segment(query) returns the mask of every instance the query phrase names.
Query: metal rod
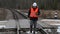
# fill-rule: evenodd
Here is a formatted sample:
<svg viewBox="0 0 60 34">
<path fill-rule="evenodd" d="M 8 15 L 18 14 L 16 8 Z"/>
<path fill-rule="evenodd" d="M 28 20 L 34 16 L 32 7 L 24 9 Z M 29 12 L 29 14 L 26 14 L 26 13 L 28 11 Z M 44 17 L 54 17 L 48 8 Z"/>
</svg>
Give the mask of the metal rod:
<svg viewBox="0 0 60 34">
<path fill-rule="evenodd" d="M 16 22 L 17 30 L 17 34 L 19 34 L 19 22 Z"/>
</svg>

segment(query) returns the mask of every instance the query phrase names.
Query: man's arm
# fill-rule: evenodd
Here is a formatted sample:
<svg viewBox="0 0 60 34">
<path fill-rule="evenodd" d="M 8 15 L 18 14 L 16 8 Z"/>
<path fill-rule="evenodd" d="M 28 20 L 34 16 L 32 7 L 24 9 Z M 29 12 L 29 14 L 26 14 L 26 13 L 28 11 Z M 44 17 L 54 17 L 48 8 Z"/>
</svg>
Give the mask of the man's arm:
<svg viewBox="0 0 60 34">
<path fill-rule="evenodd" d="M 38 15 L 40 15 L 41 14 L 39 8 L 38 11 Z"/>
<path fill-rule="evenodd" d="M 29 8 L 28 17 L 30 17 L 30 10 Z"/>
</svg>

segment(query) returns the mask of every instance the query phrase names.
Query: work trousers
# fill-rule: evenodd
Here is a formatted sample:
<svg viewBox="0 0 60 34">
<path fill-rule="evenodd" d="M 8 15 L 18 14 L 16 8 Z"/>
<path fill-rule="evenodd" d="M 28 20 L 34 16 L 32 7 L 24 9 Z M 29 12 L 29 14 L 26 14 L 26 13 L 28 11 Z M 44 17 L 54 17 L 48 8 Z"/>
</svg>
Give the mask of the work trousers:
<svg viewBox="0 0 60 34">
<path fill-rule="evenodd" d="M 35 34 L 37 22 L 37 20 L 30 20 L 30 30 L 31 34 L 33 29 L 33 34 Z"/>
</svg>

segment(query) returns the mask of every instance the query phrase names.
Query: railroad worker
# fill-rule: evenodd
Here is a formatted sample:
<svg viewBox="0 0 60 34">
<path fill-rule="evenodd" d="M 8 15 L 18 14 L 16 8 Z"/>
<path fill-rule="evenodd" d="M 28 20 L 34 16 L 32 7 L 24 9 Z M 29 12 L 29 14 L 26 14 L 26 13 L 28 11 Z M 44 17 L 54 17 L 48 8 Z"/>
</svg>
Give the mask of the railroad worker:
<svg viewBox="0 0 60 34">
<path fill-rule="evenodd" d="M 33 34 L 35 34 L 36 28 L 38 17 L 40 14 L 40 12 L 36 2 L 35 2 L 31 5 L 33 6 L 29 9 L 28 16 L 30 20 L 30 33 L 32 33 L 32 29 L 34 25 Z"/>
</svg>

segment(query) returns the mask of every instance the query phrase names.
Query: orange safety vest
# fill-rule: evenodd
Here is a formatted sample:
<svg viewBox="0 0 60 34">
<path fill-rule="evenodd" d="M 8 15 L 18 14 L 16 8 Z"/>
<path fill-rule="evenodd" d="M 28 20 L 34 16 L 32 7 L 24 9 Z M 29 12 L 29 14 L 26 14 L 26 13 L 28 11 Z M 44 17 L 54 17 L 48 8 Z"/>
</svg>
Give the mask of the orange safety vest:
<svg viewBox="0 0 60 34">
<path fill-rule="evenodd" d="M 35 9 L 35 11 L 32 7 L 31 10 L 30 17 L 39 17 L 37 16 L 38 12 L 38 8 Z"/>
</svg>

